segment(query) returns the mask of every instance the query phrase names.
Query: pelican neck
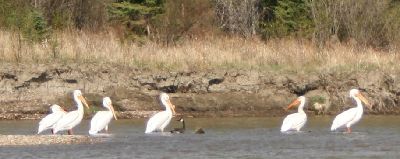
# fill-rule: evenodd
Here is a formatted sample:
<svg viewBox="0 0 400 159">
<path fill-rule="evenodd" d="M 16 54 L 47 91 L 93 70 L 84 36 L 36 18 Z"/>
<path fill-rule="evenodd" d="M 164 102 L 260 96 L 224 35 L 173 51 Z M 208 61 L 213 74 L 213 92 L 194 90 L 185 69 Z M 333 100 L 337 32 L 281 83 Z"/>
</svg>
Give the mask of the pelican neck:
<svg viewBox="0 0 400 159">
<path fill-rule="evenodd" d="M 305 113 L 303 109 L 305 104 L 305 102 L 301 100 L 300 102 L 301 102 L 298 108 L 298 112 L 301 113 Z"/>
<path fill-rule="evenodd" d="M 363 106 L 361 100 L 357 97 L 353 96 L 355 97 L 353 97 L 356 102 L 357 106 L 357 108 L 362 109 L 363 109 Z"/>
<path fill-rule="evenodd" d="M 103 108 L 104 106 L 108 111 L 112 111 L 111 110 L 110 106 L 103 104 Z"/>
<path fill-rule="evenodd" d="M 76 104 L 78 108 L 78 110 L 83 110 L 83 106 L 82 102 L 78 99 L 78 96 L 74 96 L 74 99 Z"/>
<path fill-rule="evenodd" d="M 169 105 L 168 104 L 165 100 L 161 100 L 162 104 L 166 109 L 165 111 L 167 111 L 167 112 L 172 114 L 172 111 Z"/>
</svg>

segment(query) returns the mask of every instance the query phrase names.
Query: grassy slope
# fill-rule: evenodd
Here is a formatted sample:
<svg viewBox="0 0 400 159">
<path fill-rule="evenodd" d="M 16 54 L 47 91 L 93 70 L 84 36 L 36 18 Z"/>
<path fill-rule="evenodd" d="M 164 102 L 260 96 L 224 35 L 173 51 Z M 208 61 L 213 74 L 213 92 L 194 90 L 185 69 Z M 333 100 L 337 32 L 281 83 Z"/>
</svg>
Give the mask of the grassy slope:
<svg viewBox="0 0 400 159">
<path fill-rule="evenodd" d="M 152 43 L 147 43 L 141 46 L 133 44 L 121 42 L 113 32 L 104 32 L 95 34 L 83 32 L 71 32 L 55 33 L 52 39 L 39 44 L 31 44 L 18 39 L 19 35 L 4 31 L 0 31 L 0 61 L 7 62 L 49 63 L 53 62 L 72 63 L 90 62 L 91 63 L 108 63 L 134 67 L 143 70 L 160 71 L 201 71 L 213 69 L 227 69 L 250 70 L 286 72 L 292 72 L 353 71 L 360 71 L 381 70 L 387 72 L 400 69 L 400 65 L 396 64 L 400 58 L 397 50 L 380 51 L 368 48 L 363 48 L 349 45 L 335 44 L 329 44 L 325 49 L 316 49 L 308 40 L 270 40 L 266 42 L 255 39 L 251 40 L 246 40 L 238 38 L 231 38 L 211 37 L 199 40 L 195 39 L 183 40 L 176 45 L 167 47 Z"/>
</svg>

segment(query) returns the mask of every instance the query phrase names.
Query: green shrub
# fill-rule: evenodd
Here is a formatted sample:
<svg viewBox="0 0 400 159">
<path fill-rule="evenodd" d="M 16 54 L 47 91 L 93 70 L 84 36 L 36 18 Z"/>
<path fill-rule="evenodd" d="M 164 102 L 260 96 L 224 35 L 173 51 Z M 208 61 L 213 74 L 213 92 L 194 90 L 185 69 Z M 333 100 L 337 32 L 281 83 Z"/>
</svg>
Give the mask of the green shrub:
<svg viewBox="0 0 400 159">
<path fill-rule="evenodd" d="M 150 27 L 150 21 L 158 15 L 163 12 L 162 4 L 163 6 L 163 1 L 159 0 L 121 0 L 110 5 L 108 11 L 109 11 L 111 20 L 115 22 L 122 23 L 128 31 L 125 35 L 129 38 L 131 38 L 136 41 L 143 41 L 142 37 L 151 34 Z"/>
<path fill-rule="evenodd" d="M 39 42 L 45 40 L 49 35 L 49 28 L 46 21 L 40 12 L 34 10 L 28 14 L 26 21 L 26 25 L 23 30 L 25 38 L 30 40 L 32 42 Z"/>
<path fill-rule="evenodd" d="M 21 33 L 22 33 L 23 37 L 30 42 L 40 42 L 49 36 L 49 28 L 45 19 L 39 10 L 34 8 L 26 1 L 16 0 L 18 2 L 7 0 L 2 0 L 0 3 L 0 24 L 3 28 Z"/>
<path fill-rule="evenodd" d="M 311 37 L 313 30 L 313 22 L 311 9 L 309 0 L 281 0 L 276 3 L 262 3 L 268 5 L 277 5 L 275 6 L 264 6 L 268 8 L 272 8 L 273 20 L 270 19 L 266 21 L 261 21 L 260 24 L 261 32 L 267 37 L 276 36 L 280 37 L 287 36 L 294 36 Z"/>
<path fill-rule="evenodd" d="M 313 95 L 310 99 L 310 103 L 312 104 L 316 103 L 325 104 L 326 100 L 325 97 L 318 95 L 314 96 Z"/>
</svg>

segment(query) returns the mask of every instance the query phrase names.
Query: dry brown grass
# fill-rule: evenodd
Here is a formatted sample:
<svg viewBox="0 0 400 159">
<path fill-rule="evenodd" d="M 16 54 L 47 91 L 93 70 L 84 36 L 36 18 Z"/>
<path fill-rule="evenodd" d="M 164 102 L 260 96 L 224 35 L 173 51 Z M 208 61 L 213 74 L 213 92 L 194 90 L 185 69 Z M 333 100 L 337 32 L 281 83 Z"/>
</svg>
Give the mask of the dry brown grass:
<svg viewBox="0 0 400 159">
<path fill-rule="evenodd" d="M 176 45 L 167 47 L 150 42 L 141 46 L 129 43 L 121 42 L 119 38 L 111 32 L 105 32 L 96 34 L 83 32 L 71 32 L 55 33 L 52 39 L 40 44 L 32 44 L 18 39 L 19 35 L 5 31 L 0 31 L 0 61 L 7 62 L 29 62 L 40 63 L 63 62 L 68 63 L 75 62 L 108 63 L 136 67 L 140 69 L 177 71 L 188 70 L 229 69 L 273 71 L 316 71 L 339 70 L 351 71 L 358 70 L 370 70 L 379 69 L 388 71 L 400 69 L 396 62 L 400 60 L 398 50 L 394 49 L 389 51 L 379 51 L 369 48 L 352 47 L 347 45 L 336 44 L 324 49 L 316 49 L 308 40 L 271 40 L 266 42 L 259 40 L 247 40 L 239 38 L 232 38 L 210 37 L 199 40 L 184 40 Z"/>
</svg>

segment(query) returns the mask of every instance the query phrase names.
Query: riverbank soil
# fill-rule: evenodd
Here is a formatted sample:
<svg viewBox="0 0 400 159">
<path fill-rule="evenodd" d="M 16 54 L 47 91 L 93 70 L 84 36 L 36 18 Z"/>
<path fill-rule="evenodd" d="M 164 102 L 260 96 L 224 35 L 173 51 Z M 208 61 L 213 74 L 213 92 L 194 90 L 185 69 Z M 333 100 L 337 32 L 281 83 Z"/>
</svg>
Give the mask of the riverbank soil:
<svg viewBox="0 0 400 159">
<path fill-rule="evenodd" d="M 163 109 L 159 104 L 158 96 L 161 91 L 169 93 L 172 102 L 176 107 L 178 114 L 190 117 L 255 116 L 281 116 L 297 110 L 295 109 L 285 112 L 284 108 L 299 95 L 304 95 L 308 98 L 306 108 L 309 114 L 335 114 L 355 105 L 349 97 L 348 91 L 353 88 L 359 88 L 373 106 L 371 110 L 365 108 L 365 113 L 376 114 L 399 114 L 400 90 L 400 72 L 366 71 L 360 72 L 354 71 L 350 72 L 340 71 L 306 73 L 292 72 L 271 72 L 231 70 L 225 71 L 218 70 L 170 72 L 166 71 L 146 71 L 122 66 L 94 64 L 16 64 L 2 63 L 0 67 L 0 119 L 39 119 L 49 112 L 50 105 L 57 104 L 69 111 L 76 109 L 72 99 L 72 90 L 81 89 L 91 108 L 85 112 L 88 119 L 97 110 L 101 109 L 102 97 L 110 96 L 119 118 L 134 118 L 147 117 Z"/>
</svg>

